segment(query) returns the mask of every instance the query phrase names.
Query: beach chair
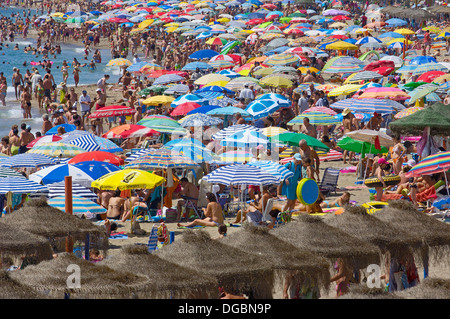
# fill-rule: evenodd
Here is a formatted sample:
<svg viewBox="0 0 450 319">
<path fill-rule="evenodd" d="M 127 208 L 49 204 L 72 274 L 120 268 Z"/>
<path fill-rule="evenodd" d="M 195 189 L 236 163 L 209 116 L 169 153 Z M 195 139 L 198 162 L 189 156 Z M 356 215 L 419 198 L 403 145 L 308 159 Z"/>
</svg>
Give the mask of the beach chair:
<svg viewBox="0 0 450 319">
<path fill-rule="evenodd" d="M 181 197 L 185 200 L 184 207 L 184 209 L 183 218 L 188 219 L 189 219 L 188 211 L 193 211 L 196 217 L 197 218 L 201 219 L 203 215 L 203 211 L 196 206 L 193 201 L 195 199 L 190 197 L 184 196 Z"/>
<path fill-rule="evenodd" d="M 269 214 L 273 207 L 273 199 L 271 198 L 267 200 L 266 207 L 263 208 L 263 215 L 262 220 L 265 221 L 272 221 L 272 219 L 270 215 Z"/>
<path fill-rule="evenodd" d="M 146 245 L 149 252 L 151 252 L 151 253 L 157 250 L 158 240 L 158 233 L 157 235 L 158 228 L 156 224 L 154 224 L 150 232 L 149 238 L 147 244 L 137 243 L 134 245 L 140 245 L 138 246 Z"/>
<path fill-rule="evenodd" d="M 325 196 L 330 194 L 332 192 L 336 193 L 337 186 L 339 177 L 340 169 L 327 167 L 329 168 L 325 168 L 324 174 L 321 180 L 319 187 L 320 190 Z"/>
</svg>

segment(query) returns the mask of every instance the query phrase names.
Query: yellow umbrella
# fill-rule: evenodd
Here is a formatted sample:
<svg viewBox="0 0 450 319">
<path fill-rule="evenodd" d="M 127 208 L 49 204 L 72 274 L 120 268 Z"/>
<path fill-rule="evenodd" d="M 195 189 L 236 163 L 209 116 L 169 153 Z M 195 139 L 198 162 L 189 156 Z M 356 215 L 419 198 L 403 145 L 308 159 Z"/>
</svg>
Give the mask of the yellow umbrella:
<svg viewBox="0 0 450 319">
<path fill-rule="evenodd" d="M 168 104 L 172 103 L 175 99 L 175 98 L 171 96 L 161 95 L 156 95 L 158 96 L 153 96 L 144 100 L 142 103 L 146 105 L 151 105 Z"/>
<path fill-rule="evenodd" d="M 433 33 L 437 33 L 436 34 L 441 32 L 441 29 L 435 26 L 428 26 L 421 29 L 424 31 L 428 31 Z"/>
<path fill-rule="evenodd" d="M 61 12 L 56 12 L 49 15 L 52 17 L 63 17 L 65 14 Z"/>
<path fill-rule="evenodd" d="M 436 78 L 432 81 L 434 83 L 441 84 L 447 81 L 448 83 L 450 80 L 450 74 L 446 74 L 442 75 Z"/>
<path fill-rule="evenodd" d="M 91 187 L 103 190 L 114 190 L 118 189 L 122 191 L 123 190 L 140 189 L 152 189 L 163 184 L 165 182 L 165 178 L 162 177 L 144 170 L 134 169 L 123 169 L 123 170 L 112 172 L 107 174 L 96 180 L 91 183 Z"/>
<path fill-rule="evenodd" d="M 148 28 L 154 21 L 154 19 L 148 19 L 146 20 L 145 20 L 140 23 L 139 23 L 138 27 L 142 29 Z"/>
<path fill-rule="evenodd" d="M 358 48 L 357 46 L 347 42 L 343 41 L 337 41 L 327 45 L 326 48 L 328 50 L 357 50 Z"/>
<path fill-rule="evenodd" d="M 165 26 L 163 27 L 179 27 L 180 25 L 180 24 L 175 22 L 171 22 L 163 25 Z"/>
<path fill-rule="evenodd" d="M 262 77 L 272 74 L 274 71 L 274 69 L 270 67 L 265 67 L 267 68 L 261 68 L 254 72 L 253 75 L 262 76 Z"/>
<path fill-rule="evenodd" d="M 179 27 L 173 26 L 175 27 L 170 27 L 165 29 L 166 32 L 168 33 L 172 33 L 176 31 Z"/>
<path fill-rule="evenodd" d="M 131 66 L 132 64 L 132 62 L 126 59 L 122 58 L 118 58 L 116 59 L 112 59 L 108 62 L 106 66 L 122 66 L 126 65 L 127 66 Z"/>
<path fill-rule="evenodd" d="M 213 81 L 215 82 L 211 82 L 203 86 L 206 86 L 204 87 L 209 86 L 218 86 L 222 87 L 226 86 L 226 84 L 230 81 Z"/>
<path fill-rule="evenodd" d="M 302 71 L 300 72 L 305 73 L 309 70 L 311 72 L 313 72 L 318 73 L 319 71 L 318 69 L 314 67 L 307 66 L 305 67 L 300 67 L 296 70 Z"/>
<path fill-rule="evenodd" d="M 230 78 L 220 74 L 216 74 L 213 73 L 205 75 L 194 81 L 194 84 L 199 85 L 205 85 L 211 82 L 222 81 L 228 81 L 232 80 Z"/>
<path fill-rule="evenodd" d="M 399 42 L 402 43 L 406 42 L 409 46 L 409 44 L 413 44 L 414 42 L 410 40 L 408 40 L 404 38 L 403 39 L 401 38 L 396 38 L 398 39 L 394 39 L 388 42 L 387 41 L 387 45 L 389 45 L 393 43 Z"/>
<path fill-rule="evenodd" d="M 263 128 L 261 131 L 263 135 L 267 136 L 268 137 L 275 136 L 283 133 L 287 131 L 286 129 L 279 127 L 274 126 L 270 126 L 270 127 Z"/>
<path fill-rule="evenodd" d="M 328 93 L 328 96 L 332 96 L 347 95 L 358 91 L 363 85 L 349 84 L 347 84 L 340 87 L 336 88 L 332 90 Z"/>
<path fill-rule="evenodd" d="M 415 34 L 415 32 L 409 29 L 403 28 L 399 29 L 394 30 L 394 32 L 404 35 L 410 35 Z"/>
<path fill-rule="evenodd" d="M 292 87 L 293 83 L 292 81 L 284 77 L 278 76 L 273 76 L 271 77 L 262 79 L 260 82 L 261 85 L 264 85 L 274 87 L 283 87 L 288 88 Z"/>
<path fill-rule="evenodd" d="M 220 18 L 216 20 L 217 22 L 224 23 L 228 22 L 231 20 L 228 18 Z"/>
<path fill-rule="evenodd" d="M 265 40 L 269 40 L 277 38 L 283 38 L 284 36 L 284 34 L 276 33 L 266 33 L 261 36 L 260 35 L 260 39 Z"/>
</svg>

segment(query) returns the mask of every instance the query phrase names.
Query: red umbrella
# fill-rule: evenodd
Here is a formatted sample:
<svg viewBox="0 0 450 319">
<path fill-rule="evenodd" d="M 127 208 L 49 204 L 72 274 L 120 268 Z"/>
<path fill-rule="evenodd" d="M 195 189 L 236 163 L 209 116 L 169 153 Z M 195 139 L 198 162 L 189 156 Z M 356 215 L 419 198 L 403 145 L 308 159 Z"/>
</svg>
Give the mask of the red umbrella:
<svg viewBox="0 0 450 319">
<path fill-rule="evenodd" d="M 327 38 L 336 39 L 345 40 L 350 38 L 344 35 L 332 35 Z"/>
<path fill-rule="evenodd" d="M 304 35 L 304 32 L 299 29 L 293 28 L 295 29 L 290 29 L 287 33 L 287 34 L 291 34 Z"/>
<path fill-rule="evenodd" d="M 265 19 L 252 19 L 246 22 L 247 25 L 253 25 L 260 24 L 266 21 L 263 20 Z"/>
<path fill-rule="evenodd" d="M 140 125 L 128 124 L 124 124 L 126 125 L 121 125 L 113 128 L 106 133 L 101 136 L 104 138 L 124 138 L 122 139 L 130 138 L 146 136 L 156 136 L 160 135 L 160 133 L 152 129 L 145 126 Z"/>
<path fill-rule="evenodd" d="M 332 18 L 335 21 L 352 20 L 348 17 L 343 15 L 338 15 Z"/>
<path fill-rule="evenodd" d="M 379 67 L 372 70 L 372 71 L 384 76 L 387 76 L 392 73 L 395 69 L 394 67 Z"/>
<path fill-rule="evenodd" d="M 277 8 L 277 6 L 271 3 L 267 3 L 263 5 L 260 7 L 266 8 L 272 10 L 278 9 Z"/>
<path fill-rule="evenodd" d="M 378 60 L 380 61 L 375 61 L 370 63 L 363 68 L 366 71 L 373 71 L 378 68 L 382 67 L 395 68 L 395 65 L 393 61 L 385 60 Z"/>
<path fill-rule="evenodd" d="M 125 164 L 124 163 L 124 159 L 123 159 L 116 155 L 115 154 L 103 151 L 92 151 L 90 152 L 85 152 L 77 155 L 70 159 L 68 163 L 70 164 L 74 164 L 82 162 L 91 161 L 98 161 L 110 163 L 117 166 Z"/>
<path fill-rule="evenodd" d="M 422 81 L 424 82 L 431 83 L 433 80 L 442 75 L 445 75 L 446 73 L 442 71 L 430 71 L 424 73 L 420 76 L 418 77 L 416 81 L 418 82 Z"/>
<path fill-rule="evenodd" d="M 31 148 L 35 146 L 43 143 L 54 142 L 58 141 L 62 139 L 63 138 L 57 135 L 45 135 L 35 139 L 27 145 L 27 148 Z"/>
<path fill-rule="evenodd" d="M 200 104 L 193 102 L 186 102 L 179 105 L 172 111 L 170 115 L 172 116 L 176 116 L 185 115 L 190 111 L 195 109 L 201 106 Z"/>
<path fill-rule="evenodd" d="M 108 19 L 108 22 L 118 23 L 122 23 L 131 22 L 131 21 L 127 19 L 114 17 L 115 18 L 112 18 Z"/>
<path fill-rule="evenodd" d="M 125 116 L 131 115 L 137 112 L 136 111 L 136 110 L 131 108 L 127 106 L 117 105 L 112 105 L 110 106 L 106 106 L 101 108 L 89 115 L 89 118 L 101 118 L 106 117 Z"/>
</svg>

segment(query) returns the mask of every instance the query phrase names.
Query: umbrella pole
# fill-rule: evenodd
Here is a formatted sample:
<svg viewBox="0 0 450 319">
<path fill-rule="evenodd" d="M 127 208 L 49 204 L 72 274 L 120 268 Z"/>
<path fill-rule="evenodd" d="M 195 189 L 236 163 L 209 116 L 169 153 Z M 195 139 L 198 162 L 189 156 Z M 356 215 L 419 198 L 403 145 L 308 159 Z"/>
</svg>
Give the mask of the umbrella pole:
<svg viewBox="0 0 450 319">
<path fill-rule="evenodd" d="M 368 165 L 366 165 L 364 176 L 364 180 L 363 178 L 364 182 L 365 182 L 367 171 L 367 169 Z M 372 144 L 370 145 L 369 154 L 371 154 L 371 152 Z"/>
<path fill-rule="evenodd" d="M 447 194 L 450 195 L 450 191 L 448 187 L 448 182 L 447 173 L 448 172 L 444 171 L 444 175 L 446 184 L 445 184 L 446 186 Z"/>
<path fill-rule="evenodd" d="M 73 215 L 73 211 L 72 192 L 72 176 L 65 176 L 64 181 L 65 179 L 65 194 L 66 192 L 65 201 L 65 212 L 68 214 Z M 70 232 L 66 238 L 66 244 L 65 248 L 67 253 L 68 252 L 73 253 L 73 248 L 74 244 L 72 236 L 71 237 Z"/>
</svg>

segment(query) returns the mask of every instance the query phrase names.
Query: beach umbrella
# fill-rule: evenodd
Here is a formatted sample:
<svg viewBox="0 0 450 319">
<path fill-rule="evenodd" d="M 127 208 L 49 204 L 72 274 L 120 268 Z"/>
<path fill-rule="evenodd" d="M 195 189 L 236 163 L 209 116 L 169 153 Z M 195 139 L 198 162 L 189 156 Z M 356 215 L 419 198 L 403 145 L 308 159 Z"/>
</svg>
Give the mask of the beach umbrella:
<svg viewBox="0 0 450 319">
<path fill-rule="evenodd" d="M 394 115 L 394 119 L 399 119 L 410 115 L 414 113 L 423 109 L 423 107 L 409 107 L 399 112 Z"/>
<path fill-rule="evenodd" d="M 297 116 L 288 122 L 287 125 L 293 126 L 294 125 L 302 125 L 305 118 L 308 118 L 310 123 L 313 125 L 331 125 L 340 124 L 340 121 L 333 116 L 323 112 L 311 111 Z"/>
<path fill-rule="evenodd" d="M 93 151 L 95 152 L 90 152 L 82 153 L 78 155 L 75 156 L 68 161 L 68 164 L 74 164 L 86 161 L 99 161 L 113 164 L 117 166 L 122 165 L 124 163 L 123 159 L 116 155 L 103 151 Z"/>
<path fill-rule="evenodd" d="M 60 181 L 62 182 L 58 182 L 46 185 L 48 189 L 46 192 L 38 192 L 29 196 L 35 198 L 39 198 L 40 196 L 44 196 L 50 198 L 61 196 L 65 196 L 66 192 L 66 185 L 65 181 Z M 97 201 L 99 196 L 89 189 L 75 182 L 72 185 L 72 195 L 77 196 L 93 201 Z"/>
<path fill-rule="evenodd" d="M 288 53 L 279 53 L 281 54 L 276 54 L 269 57 L 264 61 L 264 64 L 269 65 L 286 65 L 294 63 L 298 61 L 299 61 L 299 57 L 297 55 Z"/>
<path fill-rule="evenodd" d="M 106 106 L 98 109 L 90 114 L 88 117 L 91 118 L 100 118 L 109 117 L 122 116 L 126 116 L 133 115 L 137 111 L 127 106 L 117 105 L 109 105 L 111 106 Z"/>
<path fill-rule="evenodd" d="M 427 96 L 432 93 L 439 89 L 439 86 L 432 84 L 427 84 L 419 86 L 409 93 L 411 97 L 408 102 L 408 104 L 412 104 L 413 103 L 417 100 L 424 98 L 427 99 Z"/>
<path fill-rule="evenodd" d="M 94 138 L 96 142 L 100 147 L 99 151 L 104 151 L 112 153 L 118 152 L 122 152 L 124 150 L 112 141 L 103 137 L 95 136 Z"/>
<path fill-rule="evenodd" d="M 434 57 L 430 56 L 415 56 L 417 57 L 413 57 L 409 62 L 409 65 L 420 65 L 430 63 L 438 63 L 436 59 Z"/>
<path fill-rule="evenodd" d="M 213 109 L 207 112 L 206 114 L 212 116 L 232 116 L 236 114 L 236 113 L 240 113 L 243 117 L 247 117 L 252 115 L 251 114 L 245 110 L 242 109 L 238 107 L 228 106 L 230 107 L 222 107 Z"/>
<path fill-rule="evenodd" d="M 359 72 L 363 70 L 363 65 L 354 63 L 354 60 L 340 59 L 335 59 L 331 64 L 327 66 L 327 68 L 322 69 L 322 72 L 329 73 L 352 73 Z"/>
<path fill-rule="evenodd" d="M 29 180 L 40 184 L 41 183 L 45 185 L 54 183 L 64 181 L 65 176 L 72 176 L 72 181 L 77 183 L 83 186 L 89 187 L 91 183 L 95 178 L 93 178 L 94 174 L 93 172 L 87 172 L 79 168 L 72 164 L 57 164 L 40 170 L 34 173 L 29 176 Z"/>
<path fill-rule="evenodd" d="M 291 243 L 295 246 L 313 253 L 333 261 L 337 258 L 342 258 L 350 263 L 354 269 L 361 269 L 366 267 L 371 264 L 379 264 L 380 256 L 380 250 L 372 244 L 349 235 L 341 230 L 325 223 L 322 218 L 316 216 L 300 215 L 295 220 L 282 227 L 278 227 L 273 230 L 273 234 L 280 239 Z M 325 233 L 328 236 L 320 236 Z"/>
<path fill-rule="evenodd" d="M 192 143 L 181 142 L 174 145 L 169 145 L 165 144 L 163 147 L 166 149 L 173 151 L 182 155 L 188 158 L 195 163 L 210 162 L 216 159 L 216 155 L 204 146 L 197 146 L 196 144 Z M 172 140 L 175 141 L 182 141 L 182 139 Z"/>
<path fill-rule="evenodd" d="M 86 150 L 87 151 L 95 151 L 100 150 L 100 146 L 97 142 L 95 138 L 96 136 L 93 134 L 88 133 L 83 135 L 77 136 L 67 136 L 60 140 L 60 143 L 65 143 L 77 146 L 82 148 Z"/>
<path fill-rule="evenodd" d="M 312 112 L 319 112 L 327 114 L 333 116 L 337 115 L 337 113 L 335 111 L 328 107 L 318 107 L 314 106 L 309 108 L 302 112 L 304 113 L 301 113 L 307 115 L 305 114 Z"/>
<path fill-rule="evenodd" d="M 193 102 L 186 102 L 176 106 L 172 112 L 171 113 L 170 112 L 171 116 L 176 116 L 185 115 L 190 111 L 195 109 L 201 106 L 200 104 Z"/>
<path fill-rule="evenodd" d="M 423 159 L 412 168 L 407 174 L 408 177 L 416 177 L 424 175 L 429 175 L 443 172 L 447 171 L 450 167 L 450 152 L 441 152 L 428 156 Z"/>
<path fill-rule="evenodd" d="M 254 126 L 246 124 L 237 124 L 225 128 L 221 130 L 212 136 L 213 141 L 214 140 L 218 140 L 226 138 L 228 136 L 240 131 L 247 130 L 256 130 L 254 131 L 260 130 Z"/>
<path fill-rule="evenodd" d="M 381 146 L 389 147 L 394 146 L 393 138 L 390 136 L 382 132 L 374 130 L 366 129 L 362 129 L 354 131 L 350 132 L 347 132 L 346 135 L 356 140 L 372 143 L 376 145 L 377 145 L 377 143 Z"/>
<path fill-rule="evenodd" d="M 335 88 L 329 91 L 328 96 L 332 96 L 347 95 L 354 93 L 358 91 L 362 88 L 362 85 L 356 84 L 345 84 L 345 85 L 338 87 Z"/>
<path fill-rule="evenodd" d="M 65 132 L 70 132 L 76 130 L 76 126 L 72 124 L 61 124 L 59 125 L 54 126 L 49 130 L 47 131 L 45 135 L 51 135 L 58 134 L 58 130 L 61 126 L 63 128 Z"/>
<path fill-rule="evenodd" d="M 86 150 L 82 148 L 75 145 L 65 143 L 57 142 L 50 142 L 52 143 L 47 143 L 34 147 L 26 153 L 35 154 L 40 154 L 50 156 L 54 156 L 66 158 L 73 157 L 79 154 L 86 152 Z"/>
<path fill-rule="evenodd" d="M 397 29 L 393 31 L 397 33 L 398 33 L 402 35 L 411 35 L 415 34 L 415 32 L 409 29 L 401 28 L 402 29 Z"/>
<path fill-rule="evenodd" d="M 293 82 L 290 80 L 284 77 L 280 76 L 272 76 L 270 77 L 266 77 L 259 82 L 262 85 L 264 85 L 272 87 L 278 87 L 289 88 L 293 86 Z"/>
<path fill-rule="evenodd" d="M 182 71 L 194 71 L 198 69 L 201 70 L 212 70 L 213 68 L 212 66 L 207 63 L 201 62 L 190 62 L 183 66 Z"/>
<path fill-rule="evenodd" d="M 267 171 L 276 177 L 281 181 L 285 180 L 293 176 L 294 174 L 283 166 L 276 162 L 266 160 L 264 161 L 252 161 L 246 164 L 246 165 L 255 166 Z"/>
<path fill-rule="evenodd" d="M 108 66 L 120 66 L 118 67 L 127 66 L 131 66 L 133 63 L 130 61 L 126 59 L 122 58 L 115 58 L 117 59 L 112 59 L 105 65 Z"/>
<path fill-rule="evenodd" d="M 55 299 L 73 298 L 74 299 L 115 299 L 138 298 L 146 298 L 152 295 L 150 292 L 152 288 L 147 277 L 120 270 L 114 270 L 106 266 L 98 265 L 78 257 L 71 253 L 61 253 L 58 258 L 40 263 L 34 267 L 27 267 L 20 276 L 14 276 L 14 279 L 18 281 L 22 284 L 32 288 L 40 293 L 45 294 L 50 298 Z M 83 275 L 80 280 L 80 287 L 69 289 L 67 287 L 67 269 L 71 269 L 71 267 L 76 267 Z"/>
<path fill-rule="evenodd" d="M 448 68 L 445 66 L 439 63 L 429 62 L 431 63 L 426 63 L 418 65 L 417 66 L 414 70 L 413 73 L 413 75 L 418 75 L 426 73 L 435 71 L 442 72 L 439 76 L 445 74 L 445 72 L 448 72 Z"/>
<path fill-rule="evenodd" d="M 358 98 L 359 99 L 363 99 L 367 98 L 374 99 L 383 99 L 402 100 L 406 100 L 410 98 L 410 96 L 399 88 L 391 87 L 372 87 L 374 88 L 369 88 L 364 91 Z"/>
<path fill-rule="evenodd" d="M 0 165 L 0 178 L 7 177 L 25 178 L 27 178 L 26 177 L 17 171 L 13 169 L 6 167 L 1 167 Z"/>
<path fill-rule="evenodd" d="M 147 169 L 159 169 L 182 168 L 193 168 L 198 167 L 197 163 L 175 151 L 164 149 L 147 149 L 144 154 L 140 155 L 135 159 L 130 162 L 123 167 L 126 169 Z"/>
<path fill-rule="evenodd" d="M 398 110 L 402 110 L 406 108 L 401 104 L 393 100 L 387 99 L 361 99 L 349 98 L 334 103 L 329 106 L 333 109 L 345 110 L 343 109 L 348 108 L 353 112 L 373 113 L 376 112 L 380 114 L 390 113 L 394 113 Z"/>
<path fill-rule="evenodd" d="M 215 56 L 219 55 L 219 53 L 213 50 L 207 49 L 203 50 L 200 50 L 193 53 L 188 57 L 191 59 L 209 59 Z"/>
<path fill-rule="evenodd" d="M 0 178 L 0 194 L 5 194 L 9 193 L 18 194 L 26 194 L 38 192 L 47 190 L 47 187 L 44 186 L 31 180 L 26 179 L 22 177 L 16 177 L 9 176 Z"/>
<path fill-rule="evenodd" d="M 196 94 L 203 95 L 200 93 L 214 92 L 218 92 L 233 95 L 235 95 L 235 92 L 223 86 L 215 85 L 208 84 L 199 89 L 194 92 Z M 218 83 L 216 82 L 211 82 L 214 83 Z"/>
<path fill-rule="evenodd" d="M 270 137 L 270 140 L 275 143 L 286 144 L 293 146 L 298 146 L 301 140 L 306 140 L 308 145 L 316 150 L 322 150 L 326 152 L 329 152 L 329 147 L 317 139 L 305 134 L 299 133 L 290 132 L 286 132 L 281 134 Z"/>
<path fill-rule="evenodd" d="M 281 106 L 277 101 L 269 100 L 255 100 L 251 102 L 246 106 L 245 111 L 246 111 L 252 115 L 255 120 L 269 115 L 278 110 Z"/>
<path fill-rule="evenodd" d="M 35 139 L 27 145 L 27 148 L 31 148 L 34 146 L 40 145 L 41 144 L 50 142 L 54 142 L 58 141 L 62 139 L 62 137 L 57 135 L 45 135 Z"/>
<path fill-rule="evenodd" d="M 389 26 L 395 27 L 404 26 L 408 24 L 407 21 L 397 18 L 392 18 L 385 21 Z"/>
<path fill-rule="evenodd" d="M 176 74 L 165 74 L 167 75 L 163 75 L 157 78 L 156 79 L 153 83 L 153 85 L 165 85 L 165 84 L 177 82 L 181 81 L 185 79 L 184 77 Z"/>
<path fill-rule="evenodd" d="M 123 190 L 140 189 L 152 189 L 156 187 L 161 185 L 165 182 L 165 178 L 149 172 L 143 170 L 135 169 L 126 169 L 121 170 L 107 174 L 96 180 L 92 182 L 91 187 L 103 190 L 114 190 L 118 189 L 122 191 Z"/>
<path fill-rule="evenodd" d="M 146 136 L 159 136 L 160 133 L 147 127 L 141 125 L 131 124 L 124 124 L 126 125 L 121 125 L 113 128 L 107 132 L 102 135 L 103 137 L 108 139 L 117 138 L 125 139 Z"/>
<path fill-rule="evenodd" d="M 254 157 L 254 155 L 250 152 L 243 150 L 232 150 L 234 151 L 230 151 L 224 152 L 219 155 L 218 154 L 218 159 L 216 159 L 210 162 L 210 163 L 214 164 L 223 165 L 238 164 L 242 164 L 246 162 L 250 162 Z"/>
<path fill-rule="evenodd" d="M 189 86 L 188 86 L 184 84 L 176 84 L 164 90 L 164 94 L 186 94 L 190 91 Z"/>
<path fill-rule="evenodd" d="M 266 93 L 258 96 L 256 98 L 257 101 L 263 101 L 268 100 L 276 102 L 282 106 L 280 107 L 286 107 L 290 106 L 291 103 L 289 99 L 288 98 L 281 94 L 273 93 Z"/>
<path fill-rule="evenodd" d="M 270 141 L 267 136 L 263 135 L 261 132 L 253 130 L 247 130 L 245 131 L 240 131 L 232 134 L 223 139 L 220 143 L 220 145 L 230 147 L 243 147 L 247 148 L 252 147 L 256 147 L 262 145 L 267 147 L 267 146 Z"/>
<path fill-rule="evenodd" d="M 69 164 L 67 165 L 72 165 L 81 170 L 87 174 L 94 179 L 100 178 L 100 177 L 109 173 L 114 172 L 120 170 L 120 168 L 116 165 L 109 163 L 101 161 L 85 161 L 79 163 L 73 164 Z"/>
<path fill-rule="evenodd" d="M 17 168 L 36 168 L 44 166 L 53 165 L 57 163 L 52 157 L 45 155 L 39 154 L 35 154 L 27 152 L 27 153 L 18 154 L 7 158 L 1 161 L 0 167 Z"/>
<path fill-rule="evenodd" d="M 262 185 L 260 186 L 279 184 L 279 180 L 274 176 L 258 167 L 241 164 L 233 164 L 221 167 L 204 176 L 203 179 L 209 183 L 217 183 L 225 185 Z"/>
<path fill-rule="evenodd" d="M 156 95 L 158 96 L 153 96 L 149 97 L 142 102 L 143 104 L 148 105 L 157 105 L 162 104 L 160 105 L 168 104 L 172 103 L 175 99 L 174 97 L 165 95 Z"/>
<path fill-rule="evenodd" d="M 203 105 L 205 101 L 205 99 L 199 95 L 190 93 L 187 94 L 183 95 L 182 95 L 178 97 L 171 103 L 171 107 L 175 108 L 177 106 L 181 104 L 190 102 L 199 104 Z"/>
<path fill-rule="evenodd" d="M 417 74 L 421 74 L 417 79 L 417 81 L 421 81 L 429 83 L 433 82 L 433 80 L 437 78 L 446 74 L 446 72 L 438 70 L 434 71 L 427 71 L 423 73 L 421 73 L 417 72 Z M 413 74 L 416 73 L 416 71 L 415 70 Z M 417 67 L 420 68 L 420 67 L 421 66 Z"/>
<path fill-rule="evenodd" d="M 149 251 L 145 245 L 126 245 L 116 254 L 110 258 L 102 260 L 99 264 L 107 266 L 114 269 L 142 275 L 148 277 L 153 289 L 150 299 L 208 299 L 217 297 L 218 283 L 216 279 L 200 272 L 163 259 Z M 168 273 L 167 269 L 173 269 Z"/>
<path fill-rule="evenodd" d="M 212 73 L 202 76 L 193 82 L 195 83 L 193 84 L 200 85 L 206 85 L 212 82 L 221 81 L 230 81 L 230 78 L 226 77 L 228 76 L 217 74 Z"/>
<path fill-rule="evenodd" d="M 350 151 L 351 152 L 360 153 L 362 158 L 367 154 L 376 154 L 387 153 L 389 149 L 384 146 L 380 146 L 382 147 L 380 149 L 376 149 L 375 145 L 373 143 L 357 140 L 354 139 L 348 136 L 346 136 L 337 141 L 337 146 L 344 150 Z"/>
<path fill-rule="evenodd" d="M 194 113 L 190 116 L 181 122 L 181 126 L 185 127 L 214 126 L 223 123 L 223 120 L 219 118 L 210 116 L 206 114 L 200 113 Z"/>
<path fill-rule="evenodd" d="M 91 200 L 78 196 L 72 194 L 73 206 L 73 214 L 78 216 L 85 215 L 90 216 L 98 214 L 103 214 L 107 212 L 107 209 L 97 204 Z M 63 212 L 65 212 L 66 196 L 58 196 L 48 200 L 48 204 L 53 207 L 57 208 Z"/>
<path fill-rule="evenodd" d="M 345 84 L 353 82 L 369 81 L 372 79 L 382 79 L 383 77 L 383 75 L 373 71 L 363 71 L 355 73 L 354 73 L 349 76 L 344 82 Z"/>
<path fill-rule="evenodd" d="M 155 252 L 158 257 L 196 271 L 201 267 L 205 267 L 204 273 L 210 278 L 215 278 L 218 282 L 219 287 L 222 287 L 226 292 L 237 295 L 245 294 L 250 295 L 254 298 L 272 298 L 273 280 L 273 272 L 264 258 L 255 254 L 250 254 L 229 245 L 225 245 L 221 241 L 213 240 L 207 232 L 201 230 L 195 231 L 189 229 L 184 231 L 180 239 Z"/>
</svg>

